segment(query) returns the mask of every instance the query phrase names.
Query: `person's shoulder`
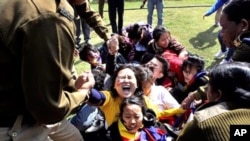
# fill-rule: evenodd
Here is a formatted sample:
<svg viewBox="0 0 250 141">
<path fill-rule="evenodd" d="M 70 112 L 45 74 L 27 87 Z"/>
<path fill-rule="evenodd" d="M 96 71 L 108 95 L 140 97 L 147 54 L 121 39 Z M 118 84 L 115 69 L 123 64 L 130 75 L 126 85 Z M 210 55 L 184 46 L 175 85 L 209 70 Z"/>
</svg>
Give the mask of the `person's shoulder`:
<svg viewBox="0 0 250 141">
<path fill-rule="evenodd" d="M 229 108 L 226 102 L 217 103 L 211 102 L 209 103 L 207 103 L 198 108 L 194 115 L 198 122 L 201 122 L 216 116 L 218 115 L 229 111 Z"/>
</svg>

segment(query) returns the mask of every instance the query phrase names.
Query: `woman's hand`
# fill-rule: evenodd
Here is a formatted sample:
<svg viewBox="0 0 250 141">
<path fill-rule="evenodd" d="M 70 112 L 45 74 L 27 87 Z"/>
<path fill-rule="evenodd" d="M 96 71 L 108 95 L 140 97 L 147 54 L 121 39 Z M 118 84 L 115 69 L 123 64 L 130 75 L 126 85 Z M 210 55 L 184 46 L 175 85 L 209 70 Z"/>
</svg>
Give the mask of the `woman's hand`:
<svg viewBox="0 0 250 141">
<path fill-rule="evenodd" d="M 182 101 L 181 106 L 183 109 L 189 109 L 192 102 L 195 100 L 194 95 L 197 91 L 193 91 L 195 92 L 190 92 L 188 96 Z"/>
<path fill-rule="evenodd" d="M 119 48 L 119 42 L 117 36 L 112 36 L 111 39 L 110 38 L 107 42 L 108 50 L 110 55 L 114 55 L 118 52 Z"/>
</svg>

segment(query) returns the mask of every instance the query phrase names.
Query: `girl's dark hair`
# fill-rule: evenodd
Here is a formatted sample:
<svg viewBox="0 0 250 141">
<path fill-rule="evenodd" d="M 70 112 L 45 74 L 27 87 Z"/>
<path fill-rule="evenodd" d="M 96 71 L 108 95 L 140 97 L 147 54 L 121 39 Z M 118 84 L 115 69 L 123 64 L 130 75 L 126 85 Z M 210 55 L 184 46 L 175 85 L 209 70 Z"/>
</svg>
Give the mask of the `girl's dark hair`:
<svg viewBox="0 0 250 141">
<path fill-rule="evenodd" d="M 142 108 L 142 112 L 144 115 L 145 109 L 143 99 L 143 97 L 142 96 L 138 96 L 132 95 L 131 97 L 123 99 L 123 100 L 120 106 L 120 116 L 121 118 L 124 111 L 124 107 L 128 105 L 129 104 L 134 104 L 140 106 Z M 121 119 L 122 121 L 122 118 Z"/>
<path fill-rule="evenodd" d="M 144 98 L 141 96 L 136 96 L 134 95 L 128 98 L 125 98 L 122 102 L 120 106 L 120 118 L 123 123 L 125 121 L 123 120 L 122 115 L 124 111 L 124 107 L 129 104 L 134 104 L 140 106 L 142 111 L 143 116 L 143 120 L 142 122 L 144 126 L 145 127 L 154 126 L 156 121 L 156 115 L 153 110 L 149 109 L 148 110 L 144 101 Z"/>
<path fill-rule="evenodd" d="M 189 54 L 187 59 L 183 61 L 182 68 L 182 70 L 186 70 L 184 69 L 193 67 L 197 68 L 197 72 L 202 72 L 200 71 L 204 70 L 205 62 L 203 58 L 195 54 Z"/>
<path fill-rule="evenodd" d="M 221 98 L 220 100 L 234 103 L 237 106 L 241 108 L 250 108 L 250 65 L 249 63 L 241 62 L 234 62 L 232 63 L 224 64 L 216 66 L 210 73 L 209 76 L 209 84 L 211 87 L 212 92 L 220 90 L 222 94 Z"/>
<path fill-rule="evenodd" d="M 98 49 L 94 46 L 90 44 L 87 44 L 83 43 L 79 45 L 80 47 L 79 52 L 79 56 L 82 61 L 87 61 L 88 63 L 88 59 L 87 56 L 88 56 L 90 51 L 97 52 L 98 52 Z"/>
<path fill-rule="evenodd" d="M 153 33 L 153 38 L 156 42 L 157 41 L 161 38 L 159 37 L 164 33 L 168 33 L 171 37 L 170 31 L 168 30 L 163 26 L 158 26 L 154 28 Z"/>
<path fill-rule="evenodd" d="M 106 75 L 106 74 L 102 69 L 98 68 L 95 68 L 91 70 L 95 80 L 95 84 L 93 88 L 100 91 L 104 89 L 104 82 Z"/>
<path fill-rule="evenodd" d="M 160 78 L 156 80 L 157 84 L 162 84 L 166 78 L 167 76 L 168 78 L 168 73 L 170 66 L 168 61 L 160 55 L 156 54 L 154 57 L 160 62 L 162 63 L 162 69 L 163 77 Z"/>
<path fill-rule="evenodd" d="M 134 65 L 130 64 L 123 64 L 120 66 L 119 67 L 114 73 L 111 78 L 112 83 L 110 88 L 112 97 L 118 97 L 118 94 L 115 88 L 114 89 L 115 83 L 115 81 L 117 76 L 120 71 L 127 68 L 132 70 L 135 74 L 136 77 L 137 75 L 138 69 L 136 69 L 136 67 Z M 138 82 L 137 80 L 137 84 L 138 86 Z M 138 80 L 137 77 L 136 79 Z"/>
<path fill-rule="evenodd" d="M 224 13 L 227 15 L 228 19 L 228 20 L 233 21 L 237 23 L 241 23 L 239 22 L 243 19 L 249 20 L 250 18 L 250 7 L 249 9 L 250 5 L 250 1 L 248 0 L 234 0 L 228 4 L 223 10 L 223 14 Z"/>
<path fill-rule="evenodd" d="M 135 25 L 134 23 L 132 30 L 131 29 L 128 33 L 128 37 L 133 40 L 137 40 L 141 39 L 142 29 L 143 29 L 140 25 L 136 23 Z"/>
</svg>

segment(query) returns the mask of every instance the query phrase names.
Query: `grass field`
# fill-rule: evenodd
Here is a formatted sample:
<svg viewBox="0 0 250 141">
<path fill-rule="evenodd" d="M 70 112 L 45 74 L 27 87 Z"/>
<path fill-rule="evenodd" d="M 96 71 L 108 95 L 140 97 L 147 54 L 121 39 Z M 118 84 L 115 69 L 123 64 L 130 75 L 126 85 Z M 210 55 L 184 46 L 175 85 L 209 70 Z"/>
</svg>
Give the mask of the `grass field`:
<svg viewBox="0 0 250 141">
<path fill-rule="evenodd" d="M 220 27 L 214 27 L 214 14 L 210 16 L 203 19 L 203 14 L 207 11 L 214 1 L 208 0 L 165 0 L 164 17 L 164 25 L 171 31 L 172 35 L 178 39 L 190 52 L 197 54 L 201 56 L 205 59 L 206 63 L 206 67 L 209 68 L 221 60 L 214 60 L 214 55 L 220 48 L 217 38 L 217 34 Z M 139 9 L 141 4 L 141 0 L 138 1 L 132 0 L 125 2 L 124 22 L 124 26 L 140 21 L 146 22 L 147 13 L 146 4 L 144 9 Z M 102 39 L 97 36 L 93 30 L 91 33 L 91 43 L 97 45 L 103 43 Z M 80 72 L 84 69 L 86 69 L 86 63 L 82 62 L 77 59 L 75 64 L 78 72 Z M 108 15 L 107 11 L 108 7 L 107 3 L 105 3 L 104 10 L 104 20 L 107 25 L 109 22 Z M 157 21 L 157 13 L 155 9 L 153 17 L 153 26 L 155 26 Z M 93 1 L 91 5 L 93 9 L 98 10 L 98 5 Z M 111 28 L 109 25 L 108 27 L 111 32 Z"/>
</svg>

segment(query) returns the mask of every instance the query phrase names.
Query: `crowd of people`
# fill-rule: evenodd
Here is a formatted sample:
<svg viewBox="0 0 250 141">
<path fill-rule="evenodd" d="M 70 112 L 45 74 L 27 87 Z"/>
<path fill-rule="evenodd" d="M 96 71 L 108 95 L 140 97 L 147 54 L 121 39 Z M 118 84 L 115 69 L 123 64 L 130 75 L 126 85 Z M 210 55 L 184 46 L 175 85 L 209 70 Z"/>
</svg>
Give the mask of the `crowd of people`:
<svg viewBox="0 0 250 141">
<path fill-rule="evenodd" d="M 0 4 L 0 53 L 0 65 L 4 67 L 0 72 L 0 138 L 4 141 L 85 141 L 93 140 L 100 141 L 164 141 L 175 140 L 179 141 L 192 140 L 199 140 L 214 141 L 230 139 L 230 124 L 239 125 L 243 124 L 250 125 L 250 56 L 250 0 L 232 0 L 222 10 L 219 21 L 221 28 L 219 35 L 220 42 L 227 48 L 234 48 L 229 62 L 219 64 L 210 70 L 205 70 L 205 60 L 200 56 L 191 52 L 173 37 L 168 29 L 162 25 L 162 16 L 163 0 L 148 0 L 148 23 L 134 23 L 124 28 L 123 23 L 124 0 L 108 0 L 109 16 L 115 18 L 118 10 L 118 26 L 115 19 L 109 19 L 112 27 L 112 35 L 103 21 L 103 1 L 100 1 L 100 14 L 92 10 L 88 0 L 23 0 L 1 1 Z M 104 44 L 98 48 L 90 44 L 87 36 L 84 44 L 79 43 L 76 32 L 76 18 L 82 19 L 89 26 L 104 40 Z M 91 70 L 76 74 L 74 70 L 74 59 L 75 55 L 91 65 Z M 156 4 L 158 15 L 158 25 L 152 28 L 152 8 Z"/>
</svg>

